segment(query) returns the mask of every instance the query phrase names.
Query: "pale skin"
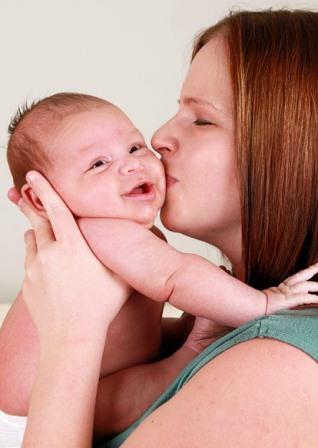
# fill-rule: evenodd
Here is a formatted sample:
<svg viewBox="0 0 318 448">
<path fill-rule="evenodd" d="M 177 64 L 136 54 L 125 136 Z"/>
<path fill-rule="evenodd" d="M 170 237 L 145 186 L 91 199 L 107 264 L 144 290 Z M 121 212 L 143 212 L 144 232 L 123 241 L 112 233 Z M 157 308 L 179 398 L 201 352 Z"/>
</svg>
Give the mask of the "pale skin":
<svg viewBox="0 0 318 448">
<path fill-rule="evenodd" d="M 163 203 L 165 192 L 165 182 L 162 164 L 147 147 L 141 134 L 122 111 L 116 107 L 105 102 L 106 104 L 66 116 L 54 130 L 46 133 L 45 151 L 52 165 L 47 171 L 47 176 L 53 186 L 76 217 L 93 218 L 97 221 L 102 217 L 109 217 L 134 220 L 147 228 L 153 227 L 153 222 Z M 109 330 L 109 339 L 111 343 L 106 345 L 101 370 L 101 377 L 130 366 L 152 361 L 159 355 L 161 339 L 161 318 L 163 305 L 151 302 L 135 291 Z M 22 189 L 21 195 L 41 216 L 47 216 L 42 205 L 27 183 Z M 109 236 L 104 234 L 97 246 L 105 245 Z M 135 321 L 141 322 L 136 329 Z M 32 122 L 32 116 L 27 118 Z M 160 230 L 154 230 L 158 235 Z"/>
<path fill-rule="evenodd" d="M 95 217 L 108 216 L 134 220 L 147 228 L 151 226 L 164 198 L 165 182 L 162 164 L 146 147 L 142 135 L 119 109 L 105 103 L 105 106 L 69 116 L 63 121 L 53 135 L 46 132 L 45 148 L 53 159 L 53 167 L 48 176 L 53 185 L 63 196 L 74 215 Z M 159 356 L 162 328 L 164 344 L 169 334 L 169 346 L 174 332 L 174 345 L 179 348 L 190 329 L 187 317 L 178 320 L 166 319 L 161 322 L 163 303 L 148 300 L 136 290 L 112 322 L 107 334 L 107 344 L 104 349 L 100 370 L 100 379 L 95 410 L 95 435 L 100 437 L 121 431 L 140 416 L 143 412 L 177 374 L 207 343 L 191 342 L 191 337 L 187 339 L 187 344 L 165 359 L 153 364 L 145 365 Z M 11 415 L 26 415 L 39 356 L 38 335 L 20 293 L 1 330 L 0 346 L 1 366 L 0 372 L 1 382 L 0 408 Z M 39 215 L 46 217 L 42 204 L 29 186 L 25 185 L 22 190 L 22 196 Z M 135 383 L 148 381 L 147 396 L 140 396 L 132 409 L 126 410 L 130 403 L 127 398 L 136 388 Z M 131 189 L 142 183 L 147 183 L 150 194 L 142 195 Z M 97 246 L 107 243 L 108 236 L 104 234 Z M 153 226 L 152 231 L 160 238 L 164 238 L 162 233 Z M 164 350 L 168 354 L 172 349 L 165 345 Z M 30 117 L 27 125 L 33 125 Z M 126 369 L 135 365 L 139 367 Z"/>
<path fill-rule="evenodd" d="M 102 327 L 108 329 L 112 313 L 104 314 L 103 325 L 99 328 L 90 329 L 87 341 L 76 322 L 69 328 L 70 316 L 74 311 L 72 305 L 63 320 L 59 322 L 58 337 L 54 337 L 54 326 L 58 323 L 52 317 L 55 311 L 50 309 L 54 304 L 55 284 L 52 291 L 46 291 L 44 304 L 37 302 L 44 293 L 38 285 L 46 283 L 50 277 L 56 278 L 57 268 L 49 269 L 50 264 L 50 252 L 54 256 L 61 250 L 66 256 L 75 241 L 71 240 L 66 225 L 71 224 L 76 227 L 74 222 L 68 223 L 61 220 L 63 224 L 63 231 L 69 236 L 64 241 L 58 227 L 53 233 L 57 236 L 52 239 L 52 232 L 47 222 L 34 213 L 25 203 L 19 202 L 22 209 L 29 218 L 35 229 L 36 241 L 33 233 L 28 233 L 26 237 L 27 248 L 26 269 L 27 275 L 24 287 L 24 293 L 33 318 L 38 324 L 39 334 L 41 342 L 41 355 L 29 412 L 29 426 L 26 433 L 24 446 L 40 446 L 45 442 L 51 446 L 56 446 L 63 441 L 64 446 L 90 446 L 90 420 L 84 422 L 84 415 L 78 410 L 78 406 L 70 405 L 68 416 L 82 428 L 85 435 L 85 439 L 78 440 L 78 435 L 70 433 L 67 429 L 69 423 L 61 422 L 59 417 L 55 415 L 64 392 L 69 393 L 69 389 L 85 403 L 86 409 L 92 409 L 92 400 L 94 404 L 97 385 L 93 379 L 102 357 L 102 351 L 97 349 L 102 342 L 94 333 L 100 332 Z M 95 368 L 82 383 L 80 387 L 74 386 L 74 379 L 71 373 L 68 379 L 63 380 L 61 372 L 61 366 L 74 372 L 84 363 L 93 363 Z M 62 210 L 58 211 L 59 206 L 63 207 L 62 200 L 58 206 L 58 198 L 55 197 L 54 212 L 47 208 L 50 221 L 54 221 L 55 212 L 61 218 Z M 123 299 L 123 288 L 114 277 L 110 276 L 107 281 L 115 280 L 112 292 Z M 131 445 L 126 441 L 127 446 L 140 446 L 149 446 L 149 441 L 144 441 L 133 434 Z M 173 446 L 174 441 L 169 445 L 161 432 L 162 421 L 158 420 L 159 432 L 155 443 L 162 442 L 163 446 Z M 293 284 L 305 278 L 309 273 L 305 271 L 290 279 L 288 283 Z M 48 422 L 53 418 L 53 428 L 59 427 L 62 435 L 55 442 L 54 431 Z M 47 189 L 49 194 L 54 196 L 44 179 L 39 179 L 37 188 Z M 43 311 L 50 314 L 52 320 L 49 327 L 43 319 Z M 42 191 L 39 196 L 46 207 L 46 200 Z M 74 268 L 78 273 L 82 266 L 80 261 Z M 64 299 L 61 306 L 66 306 L 69 291 Z M 38 268 L 43 262 L 46 268 L 45 272 Z M 83 254 L 79 253 L 83 256 L 87 247 L 82 243 Z M 58 392 L 54 389 L 58 385 L 63 386 Z M 77 355 L 79 345 L 82 356 Z M 154 419 L 162 407 L 153 414 Z M 105 309 L 113 304 L 108 302 Z M 33 288 L 36 283 L 38 293 Z M 147 421 L 139 427 L 143 428 L 147 423 Z M 74 237 L 79 238 L 78 230 Z M 148 432 L 153 430 L 152 424 Z M 52 387 L 47 386 L 53 381 Z M 92 349 L 96 343 L 96 350 Z M 64 258 L 66 264 L 68 258 Z"/>
<path fill-rule="evenodd" d="M 128 284 L 158 302 L 170 301 L 175 306 L 191 314 L 212 319 L 220 324 L 235 327 L 258 316 L 305 303 L 311 303 L 316 298 L 305 293 L 318 290 L 317 282 L 299 284 L 290 291 L 283 286 L 266 290 L 266 294 L 249 287 L 200 257 L 184 254 L 159 241 L 145 230 L 152 227 L 158 211 L 163 205 L 165 190 L 165 180 L 162 164 L 146 146 L 143 137 L 121 110 L 113 106 L 106 106 L 65 117 L 53 136 L 48 135 L 46 145 L 47 154 L 53 161 L 48 177 L 51 183 L 75 216 L 79 217 L 79 226 L 90 247 L 103 264 L 124 277 Z M 41 203 L 27 183 L 22 189 L 22 197 L 46 218 L 46 213 Z M 232 125 L 221 107 L 221 119 L 226 123 L 222 145 L 228 147 L 232 141 Z M 184 96 L 185 105 L 193 103 L 193 97 Z M 223 101 L 228 102 L 228 93 L 222 90 Z M 197 287 L 197 280 L 201 276 L 201 294 Z M 141 279 L 135 272 L 137 265 L 142 273 Z M 314 267 L 308 272 L 313 276 L 318 268 Z M 234 175 L 228 179 L 233 181 Z"/>
<path fill-rule="evenodd" d="M 197 447 L 206 445 L 222 447 L 232 446 L 243 447 L 249 446 L 268 447 L 275 441 L 275 446 L 315 446 L 318 436 L 315 418 L 318 403 L 317 364 L 313 359 L 292 346 L 274 340 L 253 340 L 234 347 L 216 358 L 199 371 L 180 392 L 157 410 L 130 436 L 123 447 L 182 447 L 187 440 L 188 446 Z M 27 240 L 27 285 L 33 293 L 28 295 L 27 303 L 37 322 L 45 356 L 41 357 L 31 403 L 29 424 L 24 443 L 26 447 L 48 446 L 89 447 L 92 428 L 89 410 L 93 409 L 101 352 L 100 328 L 91 329 L 91 338 L 83 342 L 80 355 L 74 348 L 77 338 L 76 325 L 72 344 L 65 344 L 62 352 L 55 349 L 54 339 L 48 339 L 45 324 L 46 306 L 61 307 L 60 299 L 67 310 L 72 306 L 68 299 L 69 291 L 78 287 L 79 277 L 68 278 L 68 288 L 55 291 L 44 301 L 35 295 L 40 282 L 50 283 L 50 275 L 61 275 L 54 271 L 50 256 L 66 257 L 70 247 L 77 248 L 88 265 L 92 258 L 67 210 L 43 181 L 38 178 L 32 185 L 44 204 L 52 224 L 57 242 L 53 239 L 49 226 L 37 217 L 30 218 L 35 229 L 36 244 L 32 233 Z M 201 50 L 192 64 L 182 90 L 180 110 L 176 116 L 154 136 L 153 144 L 162 154 L 166 172 L 175 177 L 176 181 L 167 192 L 167 201 L 162 213 L 164 223 L 168 227 L 216 244 L 229 256 L 237 273 L 242 272 L 241 253 L 241 242 L 238 237 L 240 224 L 233 182 L 235 167 L 232 155 L 225 153 L 222 145 L 229 129 L 219 124 L 211 136 L 209 128 L 201 131 L 192 129 L 193 115 L 199 114 L 194 106 L 187 107 L 184 99 L 190 97 L 209 99 L 223 106 L 215 77 L 222 75 L 222 85 L 226 84 L 227 69 L 225 52 L 221 41 L 215 38 Z M 215 198 L 216 190 L 210 187 L 214 177 L 194 176 L 195 172 L 202 174 L 209 163 L 213 168 L 213 159 L 223 163 L 224 180 Z M 82 361 L 89 365 L 86 377 L 79 382 L 74 382 L 71 374 Z M 200 204 L 200 200 L 219 200 L 221 210 L 218 214 Z M 69 395 L 70 384 L 78 400 L 66 403 L 61 411 L 60 400 Z M 104 302 L 101 315 L 106 326 L 113 313 Z M 205 141 L 210 143 L 218 136 L 220 145 L 214 144 L 215 155 L 205 151 Z M 173 208 L 182 212 L 181 203 L 187 204 L 182 220 L 178 221 L 179 213 L 171 213 Z M 62 330 L 69 323 L 61 315 L 57 327 Z M 215 65 L 223 73 L 212 72 L 211 58 L 215 59 Z M 89 272 L 97 295 L 99 283 Z M 45 254 L 46 270 L 42 271 L 40 259 Z M 208 197 L 196 196 L 196 182 L 199 182 L 197 193 L 204 191 Z M 194 146 L 196 153 L 188 164 L 187 160 Z M 241 430 L 248 421 L 248 431 Z M 226 182 L 232 172 L 232 182 Z M 209 221 L 211 229 L 209 236 L 207 231 Z M 56 367 L 55 371 L 47 369 L 52 365 Z M 45 416 L 38 413 L 46 408 Z M 71 375 L 64 375 L 66 367 Z M 273 400 L 273 390 L 278 392 Z M 191 420 L 187 413 L 191 408 Z M 77 273 L 82 272 L 80 263 Z M 297 280 L 303 281 L 301 273 Z M 205 109 L 206 116 L 212 113 Z M 217 154 L 218 148 L 224 152 Z"/>
<path fill-rule="evenodd" d="M 140 133 L 118 108 L 105 104 L 105 106 L 71 115 L 65 118 L 53 135 L 46 134 L 46 151 L 54 162 L 48 176 L 52 185 L 60 194 L 75 216 L 80 216 L 79 226 L 90 247 L 103 264 L 120 273 L 126 281 L 143 294 L 135 292 L 109 328 L 101 365 L 95 416 L 95 433 L 100 437 L 121 431 L 134 421 L 168 385 L 177 373 L 203 348 L 214 339 L 210 338 L 199 341 L 198 331 L 211 334 L 214 324 L 204 320 L 198 320 L 194 330 L 181 348 L 169 358 L 150 365 L 143 365 L 158 355 L 160 344 L 161 303 L 167 301 L 191 314 L 211 319 L 220 324 L 234 327 L 263 314 L 313 301 L 313 297 L 306 292 L 318 289 L 317 283 L 304 282 L 318 271 L 318 267 L 313 267 L 303 274 L 304 283 L 297 281 L 294 286 L 291 279 L 278 287 L 267 291 L 265 295 L 230 277 L 216 266 L 199 257 L 183 254 L 175 250 L 148 232 L 159 209 L 163 202 L 165 186 L 162 164 L 147 148 Z M 37 344 L 25 338 L 21 348 L 33 375 L 28 374 L 28 369 L 18 369 L 20 389 L 15 397 L 7 386 L 2 395 L 2 408 L 13 414 L 26 413 L 37 357 Z M 27 183 L 22 190 L 22 196 L 40 216 L 47 217 L 41 201 Z M 127 398 L 131 391 L 139 390 L 138 385 L 147 383 L 146 392 L 134 397 L 133 406 Z M 137 276 L 134 269 L 137 265 L 143 276 Z M 143 364 L 126 370 L 121 369 L 137 364 Z M 147 188 L 133 188 L 146 183 Z M 31 357 L 26 348 L 27 343 L 32 352 Z M 151 297 L 154 302 L 145 299 L 143 295 Z M 3 376 L 13 378 L 3 370 Z M 102 219 L 103 215 L 116 219 Z M 200 291 L 196 279 L 200 277 Z M 138 330 L 133 324 L 139 321 Z M 215 332 L 224 332 L 216 327 Z"/>
<path fill-rule="evenodd" d="M 151 227 L 154 219 L 163 202 L 165 190 L 165 182 L 162 164 L 146 146 L 142 136 L 120 109 L 105 103 L 104 107 L 94 108 L 90 111 L 68 116 L 53 134 L 46 133 L 45 149 L 54 162 L 49 177 L 54 186 L 63 196 L 74 215 L 95 217 L 104 216 L 132 219 L 146 227 Z M 178 322 L 168 321 L 161 322 L 163 304 L 148 300 L 141 294 L 135 291 L 110 326 L 100 368 L 100 389 L 107 392 L 107 396 L 115 396 L 119 379 L 123 384 L 122 375 L 112 373 L 131 366 L 143 365 L 158 358 L 161 341 L 161 329 L 177 332 L 176 342 L 179 347 L 186 337 L 183 333 L 187 319 L 182 319 Z M 0 372 L 1 382 L 0 405 L 2 410 L 13 415 L 26 415 L 39 354 L 39 342 L 36 330 L 20 294 L 10 312 L 1 330 L 0 346 L 1 366 Z M 119 401 L 114 403 L 104 399 L 105 394 L 98 393 L 95 420 L 95 430 L 101 436 L 121 430 L 142 413 L 151 397 L 137 413 L 125 414 L 128 419 L 120 418 L 120 427 L 116 417 Z M 171 368 L 166 376 L 166 382 L 197 353 L 183 348 L 168 361 Z M 22 195 L 38 214 L 46 216 L 43 206 L 29 186 L 25 185 L 22 189 Z M 142 183 L 149 184 L 150 194 L 141 196 L 133 188 Z M 108 411 L 113 416 L 108 425 L 103 423 Z M 152 231 L 162 239 L 164 235 L 154 227 Z M 103 296 L 107 297 L 107 287 Z M 104 235 L 100 243 L 106 239 Z M 30 118 L 28 125 L 32 125 Z M 139 323 L 137 328 L 135 322 Z"/>
</svg>

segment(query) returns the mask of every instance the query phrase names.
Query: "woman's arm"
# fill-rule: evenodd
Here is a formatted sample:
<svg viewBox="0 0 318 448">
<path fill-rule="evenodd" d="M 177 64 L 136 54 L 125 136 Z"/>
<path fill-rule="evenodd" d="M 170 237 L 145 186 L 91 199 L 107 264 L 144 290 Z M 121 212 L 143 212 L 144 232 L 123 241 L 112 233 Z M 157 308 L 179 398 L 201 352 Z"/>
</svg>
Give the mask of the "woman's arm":
<svg viewBox="0 0 318 448">
<path fill-rule="evenodd" d="M 157 362 L 124 369 L 106 377 L 100 379 L 96 403 L 94 431 L 97 439 L 111 436 L 122 431 L 138 419 L 148 408 L 167 388 L 188 363 L 208 346 L 233 329 L 226 327 L 222 327 L 214 322 L 203 318 L 196 318 L 192 329 L 181 347 L 169 356 Z"/>
<path fill-rule="evenodd" d="M 23 287 L 23 296 L 38 330 L 40 341 L 40 358 L 29 408 L 28 421 L 23 446 L 32 448 L 43 447 L 60 447 L 91 446 L 95 399 L 105 338 L 108 327 L 128 297 L 127 286 L 101 265 L 85 243 L 69 210 L 43 177 L 38 175 L 34 178 L 28 176 L 28 180 L 40 198 L 47 212 L 50 222 L 34 213 L 24 202 L 20 201 L 21 210 L 27 215 L 35 231 L 26 233 L 26 257 L 25 261 L 26 275 Z M 105 290 L 109 295 L 109 300 L 104 300 Z"/>
<path fill-rule="evenodd" d="M 12 305 L 0 329 L 0 409 L 5 412 L 12 415 L 27 415 L 29 401 L 39 355 L 39 342 L 36 328 L 20 293 Z"/>
<path fill-rule="evenodd" d="M 27 426 L 23 443 L 23 447 L 28 448 L 56 447 L 91 447 L 92 441 L 92 429 L 94 416 L 95 400 L 99 375 L 101 358 L 103 350 L 103 342 L 77 343 L 47 346 L 43 349 L 34 383 L 28 416 Z"/>
<path fill-rule="evenodd" d="M 154 300 L 161 301 L 167 301 L 190 314 L 212 319 L 222 324 L 235 327 L 264 314 L 268 314 L 305 303 L 318 303 L 318 296 L 308 294 L 308 291 L 318 291 L 318 283 L 305 281 L 318 272 L 318 264 L 313 266 L 291 277 L 276 288 L 271 288 L 263 292 L 255 289 L 229 275 L 216 265 L 197 255 L 181 253 L 158 238 L 149 230 L 138 224 L 130 221 L 118 219 L 79 219 L 79 226 L 85 238 L 96 255 L 102 262 L 119 275 L 137 290 Z M 101 235 L 112 235 L 106 244 L 100 244 Z"/>
<path fill-rule="evenodd" d="M 157 362 L 136 366 L 121 370 L 105 377 L 100 379 L 98 389 L 95 412 L 94 432 L 96 439 L 109 438 L 124 430 L 139 418 L 148 408 L 166 389 L 183 369 L 198 353 L 194 350 L 185 344 L 174 353 L 168 357 Z"/>
</svg>

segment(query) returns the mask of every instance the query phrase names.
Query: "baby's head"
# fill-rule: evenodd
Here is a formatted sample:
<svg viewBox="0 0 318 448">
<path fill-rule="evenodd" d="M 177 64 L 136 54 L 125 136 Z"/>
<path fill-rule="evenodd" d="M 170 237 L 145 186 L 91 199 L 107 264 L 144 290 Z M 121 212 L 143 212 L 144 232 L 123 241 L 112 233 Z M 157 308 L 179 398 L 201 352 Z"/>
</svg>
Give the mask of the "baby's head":
<svg viewBox="0 0 318 448">
<path fill-rule="evenodd" d="M 61 93 L 46 98 L 20 110 L 13 119 L 9 127 L 10 135 L 7 156 L 15 186 L 20 190 L 23 197 L 40 213 L 46 213 L 40 201 L 26 183 L 25 174 L 32 169 L 39 171 L 48 179 L 76 217 L 106 217 L 130 219 L 150 227 L 163 203 L 165 192 L 165 182 L 163 166 L 157 157 L 146 147 L 144 138 L 122 111 L 107 101 L 93 96 L 71 93 Z"/>
</svg>

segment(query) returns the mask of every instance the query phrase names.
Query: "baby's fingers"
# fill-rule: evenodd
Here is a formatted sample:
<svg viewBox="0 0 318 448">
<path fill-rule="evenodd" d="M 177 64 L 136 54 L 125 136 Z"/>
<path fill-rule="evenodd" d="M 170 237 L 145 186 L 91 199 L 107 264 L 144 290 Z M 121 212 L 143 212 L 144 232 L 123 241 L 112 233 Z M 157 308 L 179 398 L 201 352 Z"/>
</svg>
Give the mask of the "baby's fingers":
<svg viewBox="0 0 318 448">
<path fill-rule="evenodd" d="M 284 284 L 288 286 L 292 286 L 296 284 L 297 283 L 308 280 L 318 273 L 318 263 L 317 263 L 305 269 L 300 271 L 293 275 L 287 278 L 283 283 Z"/>
<path fill-rule="evenodd" d="M 292 294 L 306 293 L 311 292 L 318 292 L 318 282 L 310 281 L 302 281 L 304 282 L 300 282 L 292 286 L 289 286 L 289 289 Z"/>
<path fill-rule="evenodd" d="M 303 305 L 312 304 L 317 304 L 318 302 L 318 295 L 310 294 L 297 294 L 290 296 L 288 299 L 288 307 L 291 308 Z"/>
</svg>

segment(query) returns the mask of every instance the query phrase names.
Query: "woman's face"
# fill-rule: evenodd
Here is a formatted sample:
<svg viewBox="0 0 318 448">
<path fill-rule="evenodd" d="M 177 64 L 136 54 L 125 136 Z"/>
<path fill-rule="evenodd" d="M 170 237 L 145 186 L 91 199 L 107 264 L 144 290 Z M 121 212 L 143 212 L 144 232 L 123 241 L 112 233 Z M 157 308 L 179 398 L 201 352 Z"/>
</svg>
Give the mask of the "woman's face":
<svg viewBox="0 0 318 448">
<path fill-rule="evenodd" d="M 180 106 L 177 114 L 158 130 L 153 137 L 152 142 L 153 148 L 161 154 L 167 177 L 167 187 L 166 200 L 161 212 L 162 222 L 167 228 L 215 244 L 227 253 L 223 241 L 241 244 L 241 223 L 239 193 L 237 181 L 236 155 L 234 144 L 233 95 L 225 43 L 222 37 L 215 37 L 199 51 L 192 63 L 183 85 L 180 98 Z"/>
</svg>

